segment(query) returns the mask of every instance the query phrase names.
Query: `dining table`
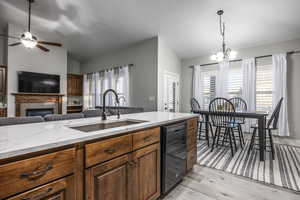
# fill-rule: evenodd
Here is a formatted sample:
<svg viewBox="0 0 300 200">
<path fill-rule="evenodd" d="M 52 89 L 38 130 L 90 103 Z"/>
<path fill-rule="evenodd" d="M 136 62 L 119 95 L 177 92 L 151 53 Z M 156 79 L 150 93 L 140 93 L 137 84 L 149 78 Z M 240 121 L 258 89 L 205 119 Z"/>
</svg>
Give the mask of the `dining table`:
<svg viewBox="0 0 300 200">
<path fill-rule="evenodd" d="M 230 116 L 234 118 L 240 118 L 257 119 L 257 126 L 259 141 L 259 155 L 260 161 L 264 161 L 265 159 L 265 145 L 266 123 L 266 119 L 268 115 L 268 113 L 267 112 L 255 111 L 245 111 L 225 112 L 219 111 L 199 110 L 194 111 L 192 112 L 203 116 L 206 124 L 205 127 L 205 132 L 207 136 L 209 135 L 209 131 L 208 127 L 209 117 L 213 115 L 216 116 Z"/>
</svg>

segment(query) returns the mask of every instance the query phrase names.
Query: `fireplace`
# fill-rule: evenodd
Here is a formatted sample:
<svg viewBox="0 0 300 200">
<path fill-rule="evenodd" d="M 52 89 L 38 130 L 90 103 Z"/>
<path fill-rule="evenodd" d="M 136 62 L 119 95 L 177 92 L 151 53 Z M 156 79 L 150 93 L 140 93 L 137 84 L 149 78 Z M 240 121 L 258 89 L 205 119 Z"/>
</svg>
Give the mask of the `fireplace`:
<svg viewBox="0 0 300 200">
<path fill-rule="evenodd" d="M 57 114 L 62 114 L 62 110 L 63 94 L 56 94 L 50 93 L 52 94 L 42 93 L 11 93 L 15 96 L 16 116 L 30 116 L 37 115 L 41 116 L 43 115 L 52 113 Z M 36 110 L 36 109 L 40 109 L 41 110 Z M 29 110 L 28 114 L 27 110 Z"/>
<path fill-rule="evenodd" d="M 48 114 L 54 114 L 54 108 L 36 108 L 32 109 L 26 109 L 26 116 L 41 116 L 43 117 Z"/>
</svg>

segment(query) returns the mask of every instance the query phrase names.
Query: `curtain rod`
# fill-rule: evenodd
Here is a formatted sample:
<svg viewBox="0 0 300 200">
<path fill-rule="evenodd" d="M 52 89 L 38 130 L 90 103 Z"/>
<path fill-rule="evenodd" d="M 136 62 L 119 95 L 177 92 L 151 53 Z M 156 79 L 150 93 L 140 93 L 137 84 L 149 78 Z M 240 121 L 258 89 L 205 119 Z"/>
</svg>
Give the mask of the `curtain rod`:
<svg viewBox="0 0 300 200">
<path fill-rule="evenodd" d="M 104 72 L 108 70 L 120 68 L 125 66 L 132 67 L 135 65 L 133 64 L 128 64 L 126 65 L 113 67 L 111 68 L 98 71 L 96 72 Z M 88 74 L 92 74 L 95 72 L 88 72 L 90 73 L 86 73 Z"/>
<path fill-rule="evenodd" d="M 261 56 L 253 57 L 256 59 L 268 57 L 270 57 L 273 55 L 263 55 L 265 56 Z M 287 52 L 287 54 L 291 54 L 300 53 L 300 50 L 297 50 L 293 51 Z M 200 66 L 206 66 L 219 64 L 216 62 L 214 63 L 201 64 Z M 233 60 L 228 61 L 230 62 L 238 62 L 243 60 L 241 59 L 237 59 Z M 195 66 L 189 66 L 189 68 L 193 68 Z"/>
</svg>

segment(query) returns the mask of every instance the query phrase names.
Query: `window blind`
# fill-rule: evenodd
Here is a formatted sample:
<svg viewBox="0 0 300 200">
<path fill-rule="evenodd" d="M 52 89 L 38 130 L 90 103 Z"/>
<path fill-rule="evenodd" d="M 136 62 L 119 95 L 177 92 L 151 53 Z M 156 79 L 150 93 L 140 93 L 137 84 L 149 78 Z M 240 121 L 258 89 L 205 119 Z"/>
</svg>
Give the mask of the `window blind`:
<svg viewBox="0 0 300 200">
<path fill-rule="evenodd" d="M 256 109 L 259 111 L 266 111 L 270 112 L 272 109 L 272 65 L 259 65 L 261 66 L 257 66 L 256 76 Z"/>
<path fill-rule="evenodd" d="M 242 67 L 240 66 L 236 66 L 234 67 L 230 67 L 229 71 L 228 88 L 229 97 L 231 98 L 236 97 L 241 97 L 242 93 L 243 79 Z"/>
</svg>

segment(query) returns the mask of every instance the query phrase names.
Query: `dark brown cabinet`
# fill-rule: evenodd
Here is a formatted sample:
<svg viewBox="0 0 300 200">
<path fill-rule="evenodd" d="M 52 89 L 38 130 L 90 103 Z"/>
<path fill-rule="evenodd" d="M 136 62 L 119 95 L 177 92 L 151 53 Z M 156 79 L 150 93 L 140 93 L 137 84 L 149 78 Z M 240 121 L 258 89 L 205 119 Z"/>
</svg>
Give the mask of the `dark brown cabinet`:
<svg viewBox="0 0 300 200">
<path fill-rule="evenodd" d="M 160 195 L 160 145 L 157 143 L 139 150 L 132 153 L 133 157 L 134 168 L 132 168 L 133 172 L 133 200 L 153 200 L 157 199 Z"/>
<path fill-rule="evenodd" d="M 187 169 L 188 171 L 191 170 L 196 163 L 197 161 L 197 137 L 198 123 L 198 119 L 192 119 L 187 121 Z"/>
<path fill-rule="evenodd" d="M 6 94 L 6 66 L 0 66 L 0 96 L 5 96 Z"/>
<path fill-rule="evenodd" d="M 53 182 L 37 188 L 13 197 L 12 197 L 7 200 L 72 200 L 75 198 L 74 193 L 75 193 L 74 188 L 74 177 L 72 176 L 68 176 L 70 177 L 63 178 Z"/>
<path fill-rule="evenodd" d="M 86 166 L 92 166 L 86 170 L 86 200 L 155 200 L 160 196 L 160 142 L 160 128 L 153 128 L 146 130 L 140 131 L 132 134 L 114 138 L 103 141 L 93 143 L 86 145 Z M 146 142 L 142 142 L 141 138 L 146 138 Z M 148 139 L 150 135 L 152 137 Z"/>
<path fill-rule="evenodd" d="M 87 195 L 86 199 L 89 200 L 130 200 L 129 193 L 129 178 L 130 178 L 129 174 L 130 166 L 129 155 L 125 155 L 104 163 L 91 168 L 86 171 L 86 187 Z"/>
<path fill-rule="evenodd" d="M 68 96 L 82 96 L 83 94 L 83 77 L 82 75 L 68 74 L 67 83 L 67 92 Z"/>
</svg>

